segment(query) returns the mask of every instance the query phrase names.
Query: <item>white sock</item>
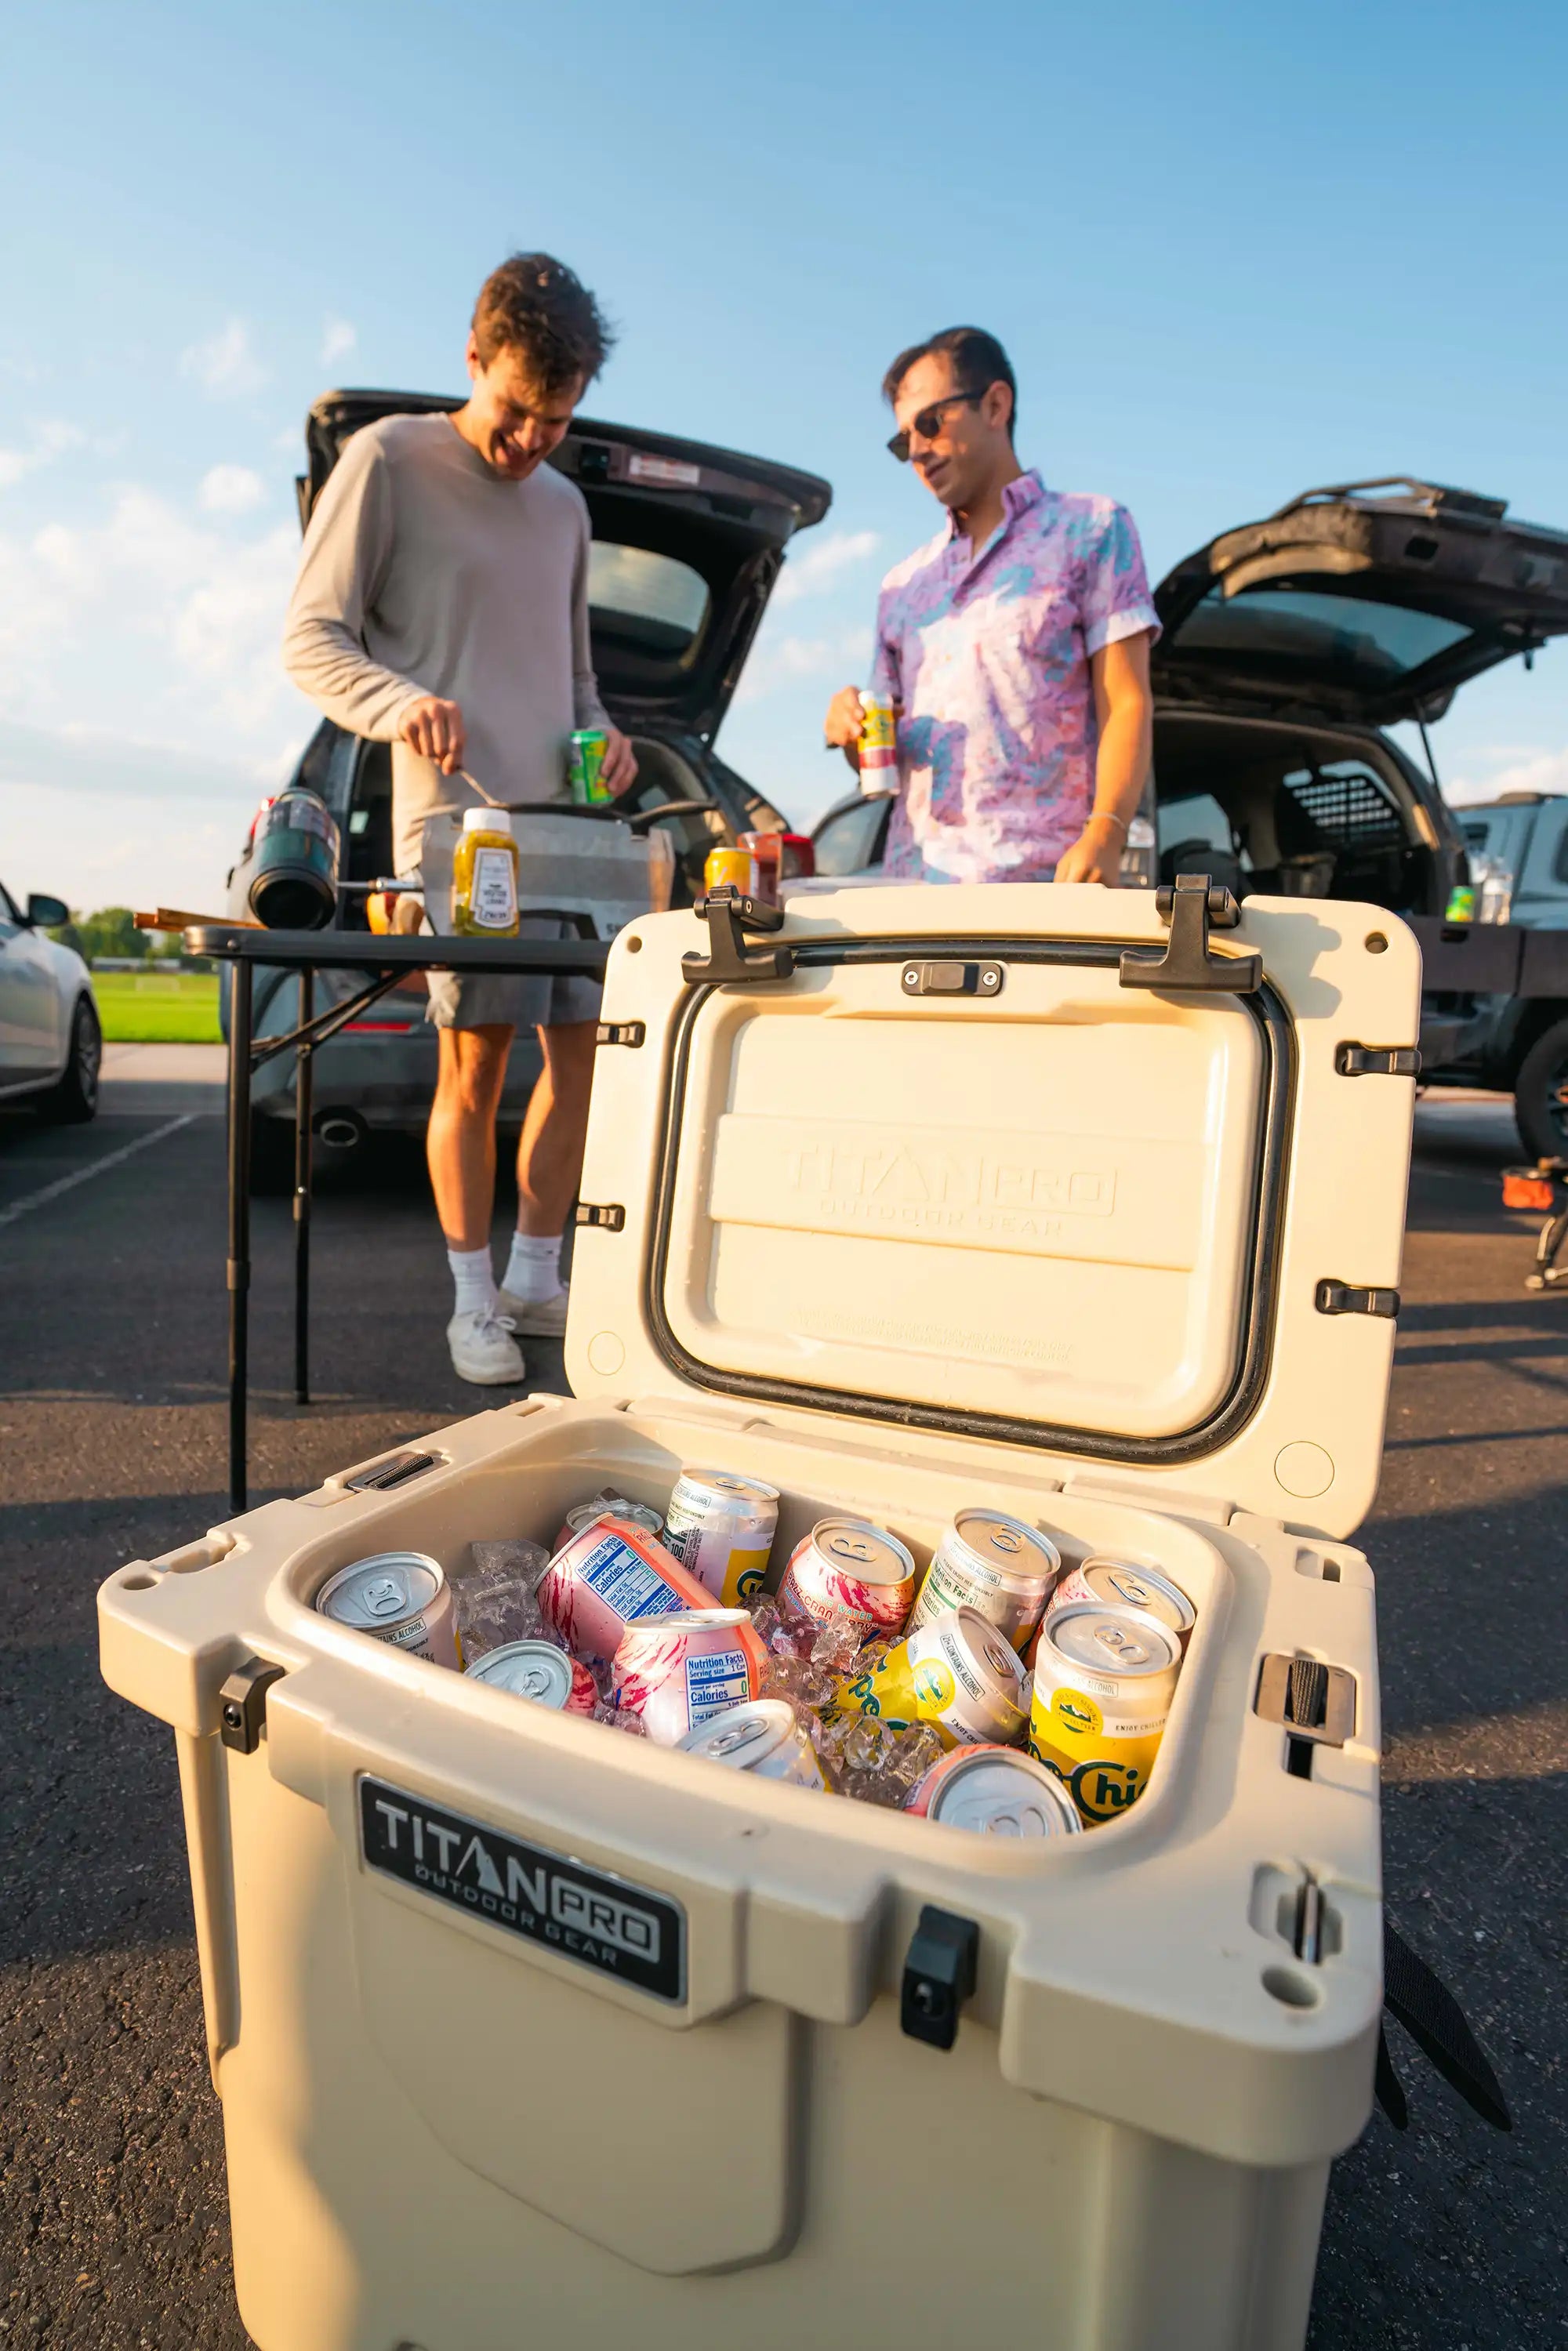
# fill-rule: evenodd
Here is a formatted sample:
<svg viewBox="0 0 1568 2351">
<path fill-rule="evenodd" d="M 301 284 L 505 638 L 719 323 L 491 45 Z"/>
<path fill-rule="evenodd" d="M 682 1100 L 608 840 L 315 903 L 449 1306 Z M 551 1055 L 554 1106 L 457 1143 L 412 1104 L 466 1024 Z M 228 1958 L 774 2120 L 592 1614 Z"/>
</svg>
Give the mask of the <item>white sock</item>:
<svg viewBox="0 0 1568 2351">
<path fill-rule="evenodd" d="M 507 1268 L 501 1286 L 511 1295 L 528 1304 L 539 1304 L 555 1296 L 560 1288 L 559 1259 L 563 1236 L 538 1237 L 517 1232 L 514 1236 Z"/>
<path fill-rule="evenodd" d="M 473 1252 L 464 1252 L 448 1249 L 447 1254 L 455 1286 L 455 1312 L 463 1314 L 497 1307 L 497 1290 L 490 1251 L 486 1248 Z"/>
</svg>

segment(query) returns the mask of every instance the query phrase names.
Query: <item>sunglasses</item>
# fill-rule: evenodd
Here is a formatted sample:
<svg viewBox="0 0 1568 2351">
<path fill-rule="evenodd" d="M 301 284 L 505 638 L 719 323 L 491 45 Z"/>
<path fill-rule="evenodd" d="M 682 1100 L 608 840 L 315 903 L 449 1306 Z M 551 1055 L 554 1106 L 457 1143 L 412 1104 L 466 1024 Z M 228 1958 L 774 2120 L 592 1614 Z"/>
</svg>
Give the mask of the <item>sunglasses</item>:
<svg viewBox="0 0 1568 2351">
<path fill-rule="evenodd" d="M 941 428 L 944 413 L 951 407 L 977 403 L 988 387 L 956 392 L 932 402 L 915 416 L 907 429 L 897 431 L 886 443 L 887 449 L 899 463 L 908 463 L 911 454 L 911 435 L 916 434 L 925 441 L 935 440 Z"/>
</svg>

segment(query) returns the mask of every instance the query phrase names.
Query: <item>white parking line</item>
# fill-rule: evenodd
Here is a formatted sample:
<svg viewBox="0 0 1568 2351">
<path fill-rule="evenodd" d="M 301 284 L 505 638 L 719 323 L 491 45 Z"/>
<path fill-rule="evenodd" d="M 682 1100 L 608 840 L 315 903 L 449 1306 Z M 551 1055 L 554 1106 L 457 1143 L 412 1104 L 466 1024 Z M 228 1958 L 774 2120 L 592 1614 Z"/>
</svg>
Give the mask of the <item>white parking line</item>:
<svg viewBox="0 0 1568 2351">
<path fill-rule="evenodd" d="M 0 1210 L 0 1228 L 12 1222 L 35 1208 L 55 1199 L 162 1139 L 196 1122 L 193 1114 L 184 1114 L 168 1122 L 163 1125 Z"/>
</svg>

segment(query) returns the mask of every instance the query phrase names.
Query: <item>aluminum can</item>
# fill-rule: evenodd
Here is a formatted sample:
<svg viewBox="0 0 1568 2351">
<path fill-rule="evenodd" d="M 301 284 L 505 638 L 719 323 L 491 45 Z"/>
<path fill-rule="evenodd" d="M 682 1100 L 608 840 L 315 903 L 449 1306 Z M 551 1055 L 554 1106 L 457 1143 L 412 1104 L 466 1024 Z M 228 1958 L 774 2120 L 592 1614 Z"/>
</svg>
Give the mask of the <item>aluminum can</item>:
<svg viewBox="0 0 1568 2351">
<path fill-rule="evenodd" d="M 612 1668 L 612 1703 L 642 1719 L 648 1739 L 658 1745 L 674 1746 L 711 1718 L 758 1698 L 768 1654 L 747 1610 L 698 1608 L 649 1617 L 628 1626 L 617 1649 Z"/>
<path fill-rule="evenodd" d="M 586 1502 L 572 1507 L 566 1514 L 552 1548 L 556 1551 L 563 1549 L 575 1534 L 606 1516 L 617 1516 L 644 1529 L 657 1540 L 664 1540 L 664 1520 L 656 1509 L 606 1490 Z"/>
<path fill-rule="evenodd" d="M 861 693 L 862 726 L 858 747 L 858 762 L 862 791 L 869 794 L 897 789 L 896 710 L 891 699 Z"/>
<path fill-rule="evenodd" d="M 598 1689 L 591 1674 L 584 1665 L 547 1641 L 530 1639 L 513 1642 L 487 1653 L 466 1668 L 466 1677 L 564 1712 L 592 1717 L 598 1699 Z"/>
<path fill-rule="evenodd" d="M 462 1660 L 453 1594 L 444 1572 L 435 1559 L 412 1552 L 388 1552 L 353 1563 L 330 1577 L 316 1596 L 316 1609 L 333 1621 L 379 1638 L 444 1667 L 461 1669 Z"/>
<path fill-rule="evenodd" d="M 580 1657 L 612 1660 L 628 1625 L 649 1616 L 706 1607 L 709 1596 L 702 1583 L 642 1527 L 612 1514 L 590 1523 L 554 1555 L 539 1582 L 536 1593 L 546 1619 Z"/>
<path fill-rule="evenodd" d="M 1129 1808 L 1144 1792 L 1161 1741 L 1179 1669 L 1180 1649 L 1176 1634 L 1151 1616 L 1123 1608 L 1081 1604 L 1048 1615 L 1036 1644 L 1030 1750 L 1061 1777 L 1087 1823 L 1112 1819 Z"/>
<path fill-rule="evenodd" d="M 732 1708 L 694 1729 L 677 1742 L 683 1750 L 758 1776 L 819 1791 L 831 1791 L 831 1786 L 807 1728 L 788 1700 L 764 1698 Z"/>
<path fill-rule="evenodd" d="M 821 1520 L 793 1551 L 779 1586 L 778 1601 L 784 1616 L 810 1619 L 821 1625 L 853 1623 L 864 1638 L 896 1634 L 904 1628 L 914 1595 L 915 1571 L 913 1555 L 895 1537 L 866 1521 L 845 1517 Z"/>
<path fill-rule="evenodd" d="M 1107 1557 L 1090 1557 L 1063 1575 L 1051 1596 L 1047 1613 L 1053 1614 L 1062 1606 L 1092 1604 L 1130 1608 L 1153 1616 L 1175 1634 L 1184 1649 L 1195 1622 L 1195 1606 L 1186 1593 L 1161 1571 Z"/>
<path fill-rule="evenodd" d="M 919 1590 L 909 1622 L 913 1631 L 949 1609 L 969 1606 L 998 1626 L 1018 1652 L 1024 1653 L 1037 1628 L 1061 1570 L 1061 1554 L 1045 1534 L 999 1511 L 977 1508 L 960 1510 L 938 1544 Z"/>
<path fill-rule="evenodd" d="M 568 738 L 567 756 L 568 779 L 571 800 L 576 805 L 606 805 L 613 798 L 603 779 L 602 769 L 608 747 L 608 735 L 603 729 L 575 730 Z"/>
<path fill-rule="evenodd" d="M 712 1597 L 726 1607 L 744 1606 L 761 1590 L 778 1524 L 779 1489 L 766 1482 L 711 1468 L 684 1467 L 669 1498 L 664 1540 L 668 1550 L 701 1581 Z"/>
<path fill-rule="evenodd" d="M 737 847 L 751 854 L 756 862 L 758 875 L 758 895 L 768 904 L 778 904 L 785 836 L 781 831 L 745 831 L 737 835 Z"/>
<path fill-rule="evenodd" d="M 1071 1797 L 1055 1774 L 1030 1755 L 988 1744 L 962 1745 L 941 1757 L 915 1787 L 904 1809 L 910 1813 L 974 1833 L 1019 1838 L 1049 1838 L 1082 1833 L 1082 1823 Z"/>
<path fill-rule="evenodd" d="M 838 1708 L 876 1717 L 897 1728 L 930 1723 L 948 1750 L 968 1744 L 1010 1745 L 1019 1739 L 1026 1725 L 1026 1673 L 1015 1651 L 996 1626 L 972 1608 L 948 1611 L 906 1636 L 864 1672 L 841 1679 L 837 1686 Z"/>
<path fill-rule="evenodd" d="M 737 846 L 720 846 L 709 851 L 705 862 L 704 886 L 706 893 L 725 885 L 733 886 L 746 896 L 758 900 L 761 893 L 761 877 L 758 861 L 750 851 Z"/>
</svg>

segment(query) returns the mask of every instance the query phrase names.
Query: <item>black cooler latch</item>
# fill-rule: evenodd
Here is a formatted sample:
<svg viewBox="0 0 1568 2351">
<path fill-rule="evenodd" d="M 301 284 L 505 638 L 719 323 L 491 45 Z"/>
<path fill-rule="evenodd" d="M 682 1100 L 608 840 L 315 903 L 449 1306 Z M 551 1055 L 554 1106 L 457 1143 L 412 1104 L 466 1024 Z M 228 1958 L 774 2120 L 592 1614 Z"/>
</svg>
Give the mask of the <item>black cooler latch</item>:
<svg viewBox="0 0 1568 2351">
<path fill-rule="evenodd" d="M 256 1750 L 266 1713 L 267 1692 L 274 1681 L 281 1677 L 285 1668 L 251 1657 L 226 1678 L 219 1693 L 219 1733 L 223 1744 L 239 1753 L 249 1754 Z"/>
<path fill-rule="evenodd" d="M 1358 1314 L 1396 1321 L 1400 1309 L 1400 1296 L 1397 1290 L 1387 1287 L 1350 1285 L 1333 1279 L 1323 1279 L 1317 1283 L 1314 1295 L 1315 1310 L 1325 1315 Z"/>
<path fill-rule="evenodd" d="M 1242 995 L 1257 992 L 1262 982 L 1261 956 L 1256 951 L 1223 956 L 1209 952 L 1209 929 L 1233 929 L 1240 921 L 1240 910 L 1230 890 L 1213 884 L 1207 875 L 1185 873 L 1156 890 L 1156 911 L 1170 925 L 1170 938 L 1163 955 L 1136 947 L 1124 950 L 1120 957 L 1120 986 L 1171 992 L 1198 992 Z"/>
<path fill-rule="evenodd" d="M 695 910 L 706 919 L 709 937 L 708 956 L 688 952 L 682 958 L 683 976 L 687 985 L 709 984 L 734 985 L 785 979 L 792 976 L 796 965 L 792 949 L 782 945 L 750 952 L 743 937 L 743 930 L 766 933 L 781 929 L 785 918 L 783 909 L 755 900 L 726 883 L 711 891 Z"/>
<path fill-rule="evenodd" d="M 924 1906 L 905 1959 L 901 1994 L 901 2023 L 904 2033 L 940 2049 L 950 2050 L 956 2042 L 960 2007 L 975 1990 L 979 1937 L 977 1924 L 931 1905 Z"/>
</svg>

